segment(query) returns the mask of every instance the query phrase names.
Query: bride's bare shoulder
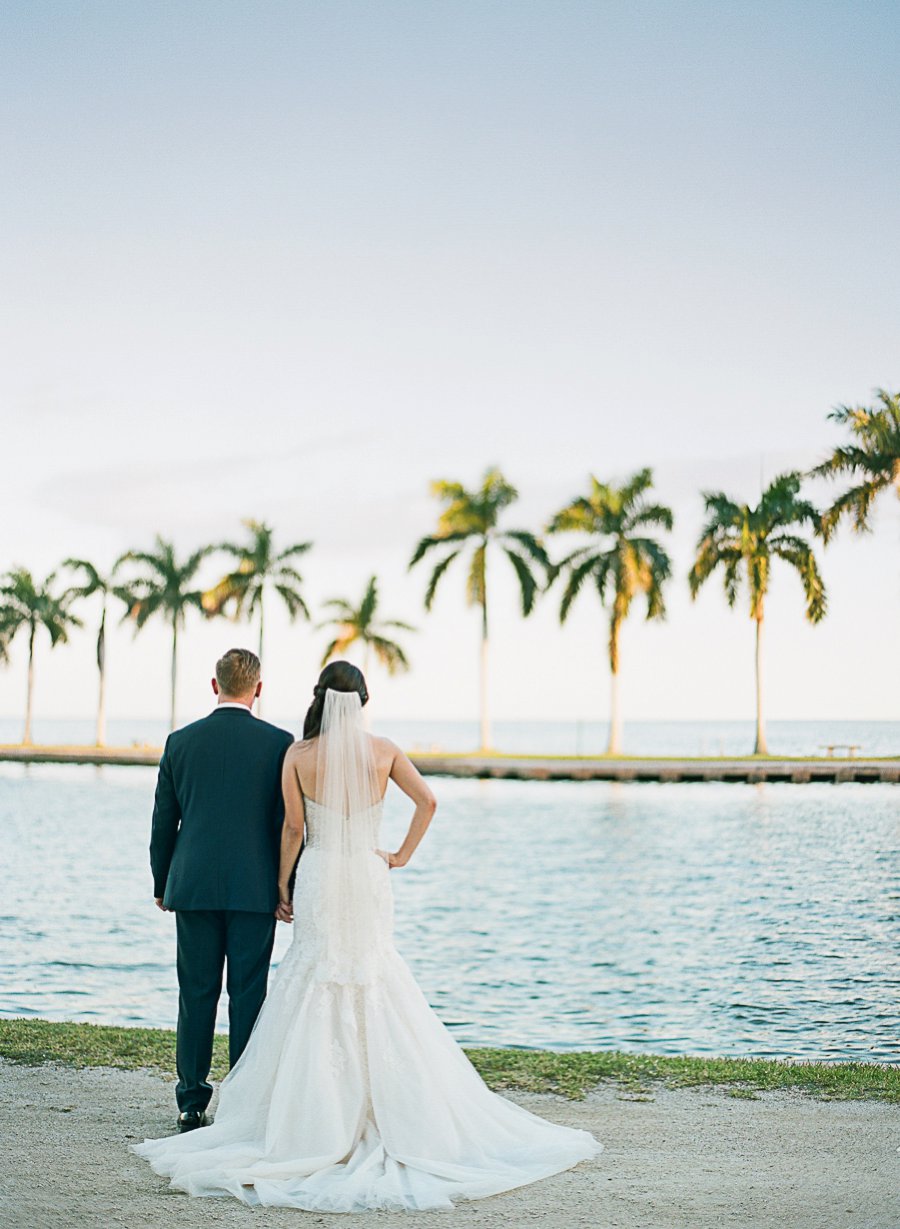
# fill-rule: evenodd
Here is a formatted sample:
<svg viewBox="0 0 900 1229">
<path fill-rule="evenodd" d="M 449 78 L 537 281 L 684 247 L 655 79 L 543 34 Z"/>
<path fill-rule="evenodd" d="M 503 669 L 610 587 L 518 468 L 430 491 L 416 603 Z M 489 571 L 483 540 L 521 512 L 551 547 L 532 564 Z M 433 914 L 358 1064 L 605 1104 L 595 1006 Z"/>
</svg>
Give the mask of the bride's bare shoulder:
<svg viewBox="0 0 900 1229">
<path fill-rule="evenodd" d="M 292 761 L 297 762 L 301 762 L 313 756 L 315 752 L 315 739 L 297 739 L 288 749 L 285 756 Z"/>
<path fill-rule="evenodd" d="M 391 763 L 401 749 L 391 739 L 381 736 L 370 734 L 371 745 L 374 757 L 378 763 Z"/>
</svg>

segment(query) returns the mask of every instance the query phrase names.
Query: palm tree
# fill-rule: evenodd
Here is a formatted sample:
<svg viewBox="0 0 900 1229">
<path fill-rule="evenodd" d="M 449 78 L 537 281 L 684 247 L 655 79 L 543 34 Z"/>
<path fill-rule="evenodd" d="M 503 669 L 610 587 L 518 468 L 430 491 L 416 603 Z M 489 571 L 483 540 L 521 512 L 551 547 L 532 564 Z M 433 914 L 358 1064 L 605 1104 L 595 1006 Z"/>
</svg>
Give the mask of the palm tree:
<svg viewBox="0 0 900 1229">
<path fill-rule="evenodd" d="M 129 579 L 123 587 L 129 603 L 129 617 L 135 621 L 135 633 L 141 630 L 152 616 L 158 613 L 172 625 L 170 729 L 175 729 L 177 669 L 178 632 L 184 625 L 187 611 L 191 608 L 203 609 L 203 590 L 190 587 L 203 560 L 214 548 L 210 546 L 202 547 L 179 563 L 172 544 L 157 536 L 154 551 L 129 551 L 117 561 L 116 568 L 126 562 L 142 566 L 144 571 Z"/>
<path fill-rule="evenodd" d="M 224 543 L 220 548 L 238 560 L 235 569 L 225 575 L 203 598 L 204 611 L 211 616 L 228 612 L 236 621 L 246 614 L 251 620 L 258 612 L 259 624 L 259 656 L 262 661 L 264 642 L 264 598 L 267 588 L 271 587 L 281 598 L 292 622 L 300 615 L 309 620 L 310 614 L 301 592 L 303 578 L 289 562 L 310 550 L 312 543 L 297 543 L 275 553 L 272 527 L 249 518 L 242 522 L 249 531 L 249 540 L 243 544 Z"/>
<path fill-rule="evenodd" d="M 772 557 L 782 558 L 800 574 L 806 600 L 806 618 L 815 625 L 826 614 L 826 594 L 812 547 L 791 528 L 807 526 L 814 531 L 820 526 L 820 513 L 809 501 L 798 498 L 802 476 L 798 473 L 787 473 L 775 478 L 762 494 L 756 507 L 737 503 L 722 493 L 704 493 L 707 521 L 697 544 L 697 556 L 689 574 L 691 597 L 696 598 L 700 588 L 718 566 L 722 566 L 725 593 L 729 606 L 735 607 L 743 569 L 749 589 L 750 616 L 756 623 L 755 669 L 756 673 L 756 738 L 754 755 L 768 755 L 763 717 L 762 672 L 762 644 L 765 601 L 769 588 Z"/>
<path fill-rule="evenodd" d="M 0 638 L 3 645 L 2 656 L 6 657 L 10 643 L 21 628 L 26 628 L 28 633 L 27 699 L 22 743 L 31 744 L 34 678 L 34 655 L 36 634 L 40 628 L 45 629 L 50 637 L 51 648 L 68 640 L 69 631 L 74 627 L 81 626 L 81 621 L 68 609 L 73 596 L 69 591 L 57 594 L 52 590 L 57 576 L 53 572 L 41 583 L 36 582 L 31 573 L 23 568 L 15 568 L 4 575 L 0 590 Z"/>
<path fill-rule="evenodd" d="M 438 481 L 431 484 L 432 494 L 445 505 L 434 534 L 420 539 L 408 566 L 412 569 L 430 550 L 448 548 L 431 573 L 424 600 L 426 611 L 431 609 L 440 578 L 469 543 L 474 545 L 467 578 L 467 604 L 480 606 L 482 619 L 480 686 L 480 712 L 481 750 L 489 750 L 491 741 L 487 697 L 489 641 L 487 571 L 488 547 L 495 545 L 501 549 L 514 568 L 520 589 L 523 615 L 527 617 L 533 609 L 540 585 L 531 568 L 535 562 L 548 572 L 551 565 L 543 546 L 533 534 L 519 530 L 498 530 L 497 524 L 500 513 L 518 498 L 518 492 L 504 477 L 497 467 L 487 469 L 479 487 L 471 492 L 458 482 Z"/>
<path fill-rule="evenodd" d="M 114 579 L 115 567 L 109 575 L 102 574 L 90 561 L 73 558 L 64 560 L 64 567 L 84 573 L 84 581 L 70 590 L 75 598 L 89 598 L 98 593 L 101 597 L 101 610 L 96 645 L 96 656 L 98 671 L 98 700 L 96 730 L 96 745 L 101 746 L 105 745 L 106 725 L 106 627 L 108 600 L 112 594 L 129 605 L 130 595 L 125 586 L 117 584 Z"/>
<path fill-rule="evenodd" d="M 8 665 L 9 657 L 9 646 L 17 626 L 17 620 L 13 612 L 5 606 L 0 606 L 0 665 Z"/>
<path fill-rule="evenodd" d="M 812 470 L 813 475 L 833 478 L 844 473 L 861 480 L 838 497 L 822 515 L 821 530 L 824 540 L 828 542 L 843 517 L 848 516 L 856 533 L 869 530 L 869 515 L 875 499 L 883 491 L 892 488 L 900 499 L 900 396 L 879 388 L 875 393 L 877 404 L 874 408 L 839 406 L 829 416 L 833 421 L 849 425 L 853 442 L 835 448 L 828 458 Z"/>
<path fill-rule="evenodd" d="M 604 605 L 609 601 L 609 629 L 608 652 L 611 675 L 611 713 L 607 755 L 621 753 L 621 719 L 619 697 L 619 636 L 634 599 L 641 593 L 646 597 L 648 620 L 665 618 L 663 587 L 671 573 L 670 557 L 658 541 L 643 532 L 656 527 L 671 531 L 674 517 L 669 507 L 647 501 L 645 497 L 652 486 L 652 470 L 643 468 L 621 487 L 604 484 L 592 476 L 589 495 L 577 498 L 557 513 L 548 524 L 547 533 L 576 532 L 589 535 L 591 540 L 553 566 L 552 580 L 563 571 L 568 575 L 560 606 L 560 623 L 565 623 L 574 600 L 584 584 L 590 579 Z"/>
<path fill-rule="evenodd" d="M 364 672 L 368 678 L 372 652 L 378 662 L 385 667 L 390 675 L 409 669 L 409 662 L 401 645 L 389 637 L 388 632 L 395 630 L 412 632 L 417 630 L 409 624 L 398 620 L 378 620 L 377 615 L 378 597 L 376 576 L 371 576 L 360 604 L 356 606 L 344 599 L 331 599 L 323 605 L 335 611 L 335 617 L 319 624 L 319 628 L 335 626 L 336 634 L 325 650 L 321 663 L 323 667 L 334 655 L 344 655 L 350 646 L 357 641 L 364 645 Z"/>
</svg>

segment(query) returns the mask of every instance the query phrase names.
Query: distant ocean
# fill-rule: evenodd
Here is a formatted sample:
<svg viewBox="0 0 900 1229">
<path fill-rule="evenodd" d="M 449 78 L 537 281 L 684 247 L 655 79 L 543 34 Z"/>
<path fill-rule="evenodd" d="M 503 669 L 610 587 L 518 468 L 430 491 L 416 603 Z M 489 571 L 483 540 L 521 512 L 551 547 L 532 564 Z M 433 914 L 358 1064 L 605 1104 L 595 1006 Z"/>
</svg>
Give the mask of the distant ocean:
<svg viewBox="0 0 900 1229">
<path fill-rule="evenodd" d="M 638 721 L 625 723 L 623 752 L 630 755 L 739 755 L 751 753 L 755 736 L 753 721 Z M 825 720 L 821 721 L 770 721 L 767 726 L 770 753 L 788 755 L 822 755 L 830 744 L 857 744 L 861 756 L 900 756 L 900 721 Z M 559 755 L 592 754 L 604 751 L 607 738 L 607 724 L 587 721 L 496 721 L 492 730 L 496 750 L 510 753 Z M 475 721 L 419 720 L 410 721 L 380 720 L 375 716 L 375 728 L 408 750 L 470 751 L 478 746 L 478 725 Z M 107 740 L 110 745 L 161 744 L 167 732 L 163 721 L 143 719 L 110 719 Z M 34 741 L 50 743 L 93 743 L 94 725 L 90 719 L 37 719 L 34 724 Z M 17 742 L 21 736 L 21 718 L 0 718 L 0 742 Z M 299 733 L 303 718 L 266 714 L 267 719 Z"/>
</svg>

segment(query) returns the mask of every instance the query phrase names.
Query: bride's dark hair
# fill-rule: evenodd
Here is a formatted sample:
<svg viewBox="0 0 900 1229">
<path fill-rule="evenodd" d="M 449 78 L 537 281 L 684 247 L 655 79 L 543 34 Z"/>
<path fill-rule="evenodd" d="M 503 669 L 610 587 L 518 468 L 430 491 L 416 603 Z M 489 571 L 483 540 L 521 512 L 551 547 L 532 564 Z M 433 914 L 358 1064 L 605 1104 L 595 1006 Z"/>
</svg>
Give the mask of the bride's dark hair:
<svg viewBox="0 0 900 1229">
<path fill-rule="evenodd" d="M 350 662 L 339 660 L 330 663 L 323 669 L 313 690 L 314 697 L 305 717 L 303 731 L 303 739 L 315 738 L 320 732 L 326 691 L 330 689 L 343 692 L 358 692 L 363 707 L 367 702 L 369 697 L 364 677 L 361 671 Z"/>
</svg>

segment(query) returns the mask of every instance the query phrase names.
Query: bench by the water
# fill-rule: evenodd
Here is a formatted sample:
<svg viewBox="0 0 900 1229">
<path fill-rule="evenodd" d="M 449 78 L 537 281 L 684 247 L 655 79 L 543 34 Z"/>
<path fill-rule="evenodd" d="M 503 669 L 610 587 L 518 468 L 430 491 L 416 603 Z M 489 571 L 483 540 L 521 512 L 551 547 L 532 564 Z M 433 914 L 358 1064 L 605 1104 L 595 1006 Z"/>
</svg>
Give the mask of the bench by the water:
<svg viewBox="0 0 900 1229">
<path fill-rule="evenodd" d="M 835 743 L 819 745 L 819 750 L 824 750 L 829 758 L 833 758 L 836 750 L 840 751 L 845 750 L 850 758 L 855 758 L 857 752 L 861 750 L 860 744 Z"/>
</svg>

